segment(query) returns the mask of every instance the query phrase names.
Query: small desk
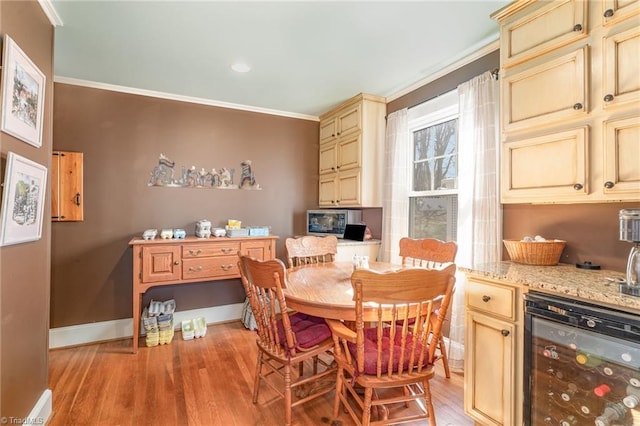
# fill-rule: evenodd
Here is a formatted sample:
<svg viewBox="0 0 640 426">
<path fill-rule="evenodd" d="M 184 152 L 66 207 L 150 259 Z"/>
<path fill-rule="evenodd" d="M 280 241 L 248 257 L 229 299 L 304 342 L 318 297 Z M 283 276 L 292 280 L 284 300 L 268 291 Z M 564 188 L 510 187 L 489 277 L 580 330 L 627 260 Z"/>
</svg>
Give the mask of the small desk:
<svg viewBox="0 0 640 426">
<path fill-rule="evenodd" d="M 353 271 L 353 262 L 335 262 L 322 264 L 305 265 L 287 270 L 287 287 L 284 291 L 287 306 L 292 309 L 307 314 L 329 319 L 355 321 L 355 303 L 353 299 L 353 290 L 350 278 Z M 395 264 L 380 262 L 370 262 L 370 269 L 375 271 L 384 272 L 398 270 L 403 267 Z"/>
</svg>

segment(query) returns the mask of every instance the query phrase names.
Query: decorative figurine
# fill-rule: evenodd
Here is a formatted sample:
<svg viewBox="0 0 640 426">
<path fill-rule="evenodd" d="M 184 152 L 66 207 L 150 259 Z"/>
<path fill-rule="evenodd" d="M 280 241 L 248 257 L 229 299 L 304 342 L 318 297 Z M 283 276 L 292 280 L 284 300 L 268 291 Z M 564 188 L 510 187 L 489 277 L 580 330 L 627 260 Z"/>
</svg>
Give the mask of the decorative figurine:
<svg viewBox="0 0 640 426">
<path fill-rule="evenodd" d="M 173 238 L 178 239 L 184 239 L 186 236 L 186 231 L 183 229 L 174 229 L 173 232 Z"/>
<path fill-rule="evenodd" d="M 173 238 L 173 229 L 162 229 L 160 235 L 161 238 L 164 239 L 169 239 Z"/>
<path fill-rule="evenodd" d="M 176 164 L 163 154 L 161 153 L 159 157 L 158 164 L 151 173 L 151 178 L 148 186 L 164 186 L 173 184 L 173 169 Z"/>
<path fill-rule="evenodd" d="M 198 188 L 235 189 L 251 189 L 258 190 L 262 188 L 255 181 L 251 166 L 251 160 L 246 160 L 241 163 L 242 172 L 240 185 L 233 184 L 235 169 L 223 167 L 219 169 L 213 168 L 208 172 L 203 166 L 198 171 L 194 164 L 188 169 L 182 166 L 179 178 L 174 178 L 174 171 L 175 163 L 161 152 L 158 162 L 151 173 L 151 177 L 148 186 L 155 186 L 187 187 Z"/>
</svg>

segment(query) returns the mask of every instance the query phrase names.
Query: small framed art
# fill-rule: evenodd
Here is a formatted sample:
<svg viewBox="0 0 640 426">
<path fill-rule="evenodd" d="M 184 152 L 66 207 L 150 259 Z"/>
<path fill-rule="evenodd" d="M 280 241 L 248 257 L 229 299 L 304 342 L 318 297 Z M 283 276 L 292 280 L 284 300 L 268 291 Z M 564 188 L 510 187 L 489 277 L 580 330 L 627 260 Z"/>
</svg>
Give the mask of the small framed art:
<svg viewBox="0 0 640 426">
<path fill-rule="evenodd" d="M 0 217 L 0 246 L 3 246 L 39 240 L 42 234 L 42 230 L 45 194 L 47 177 L 47 168 L 26 158 L 12 152 L 8 152 L 2 198 L 2 207 Z"/>
<path fill-rule="evenodd" d="M 42 145 L 43 118 L 44 114 L 45 76 L 9 36 L 5 35 L 3 40 L 2 111 L 0 122 L 0 129 L 5 132 L 37 147 Z"/>
</svg>

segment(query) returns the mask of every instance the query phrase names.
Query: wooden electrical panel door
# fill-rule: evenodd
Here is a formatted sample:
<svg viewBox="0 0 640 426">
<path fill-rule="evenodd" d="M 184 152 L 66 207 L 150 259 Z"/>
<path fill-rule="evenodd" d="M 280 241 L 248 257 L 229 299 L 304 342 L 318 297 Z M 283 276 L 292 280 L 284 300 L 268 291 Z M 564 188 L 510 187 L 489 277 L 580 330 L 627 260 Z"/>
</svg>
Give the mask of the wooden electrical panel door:
<svg viewBox="0 0 640 426">
<path fill-rule="evenodd" d="M 53 221 L 83 221 L 83 153 L 78 152 L 58 151 L 52 152 L 52 204 L 51 213 Z"/>
</svg>

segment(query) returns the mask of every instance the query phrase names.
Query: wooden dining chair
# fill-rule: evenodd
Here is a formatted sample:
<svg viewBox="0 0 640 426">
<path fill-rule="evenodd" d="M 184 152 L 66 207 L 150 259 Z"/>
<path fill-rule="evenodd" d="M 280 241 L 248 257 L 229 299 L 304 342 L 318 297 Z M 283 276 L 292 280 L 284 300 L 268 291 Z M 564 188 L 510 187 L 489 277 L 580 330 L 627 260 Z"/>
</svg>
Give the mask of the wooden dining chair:
<svg viewBox="0 0 640 426">
<path fill-rule="evenodd" d="M 333 262 L 337 252 L 337 236 L 331 235 L 322 237 L 318 236 L 304 236 L 296 238 L 287 238 L 285 241 L 286 254 L 289 267 L 300 266 L 298 265 Z"/>
<path fill-rule="evenodd" d="M 285 400 L 285 424 L 290 425 L 292 421 L 292 408 L 328 393 L 335 388 L 335 376 L 336 368 L 332 355 L 333 343 L 330 331 L 324 319 L 300 313 L 290 312 L 287 307 L 283 291 L 286 286 L 286 273 L 284 263 L 278 259 L 262 261 L 246 256 L 241 256 L 238 264 L 242 282 L 255 317 L 257 332 L 258 357 L 254 379 L 253 404 L 257 403 L 261 383 L 266 384 Z M 305 369 L 311 372 L 305 376 L 302 366 L 305 362 L 312 363 L 313 369 Z"/>
<path fill-rule="evenodd" d="M 342 405 L 358 425 L 391 424 L 428 419 L 431 426 L 436 424 L 429 381 L 434 375 L 434 363 L 437 358 L 436 351 L 446 310 L 442 306 L 447 306 L 452 294 L 455 281 L 455 265 L 441 270 L 414 268 L 382 273 L 363 269 L 355 270 L 351 278 L 355 303 L 355 330 L 336 320 L 326 320 L 333 334 L 335 359 L 338 364 L 338 370 L 333 415 L 336 422 Z M 437 298 L 444 301 L 434 325 L 430 320 Z M 385 407 L 375 411 L 388 413 L 381 419 L 372 420 L 373 407 Z"/>
<path fill-rule="evenodd" d="M 433 268 L 440 268 L 455 262 L 455 258 L 457 253 L 457 244 L 452 241 L 446 242 L 436 239 L 431 238 L 421 239 L 413 239 L 405 237 L 400 239 L 400 254 L 403 266 Z M 450 370 L 448 362 L 446 346 L 443 335 L 441 333 L 438 349 L 440 352 L 446 378 L 450 378 Z M 437 305 L 432 320 L 435 320 L 439 308 Z M 450 308 L 447 305 L 446 309 Z"/>
</svg>

